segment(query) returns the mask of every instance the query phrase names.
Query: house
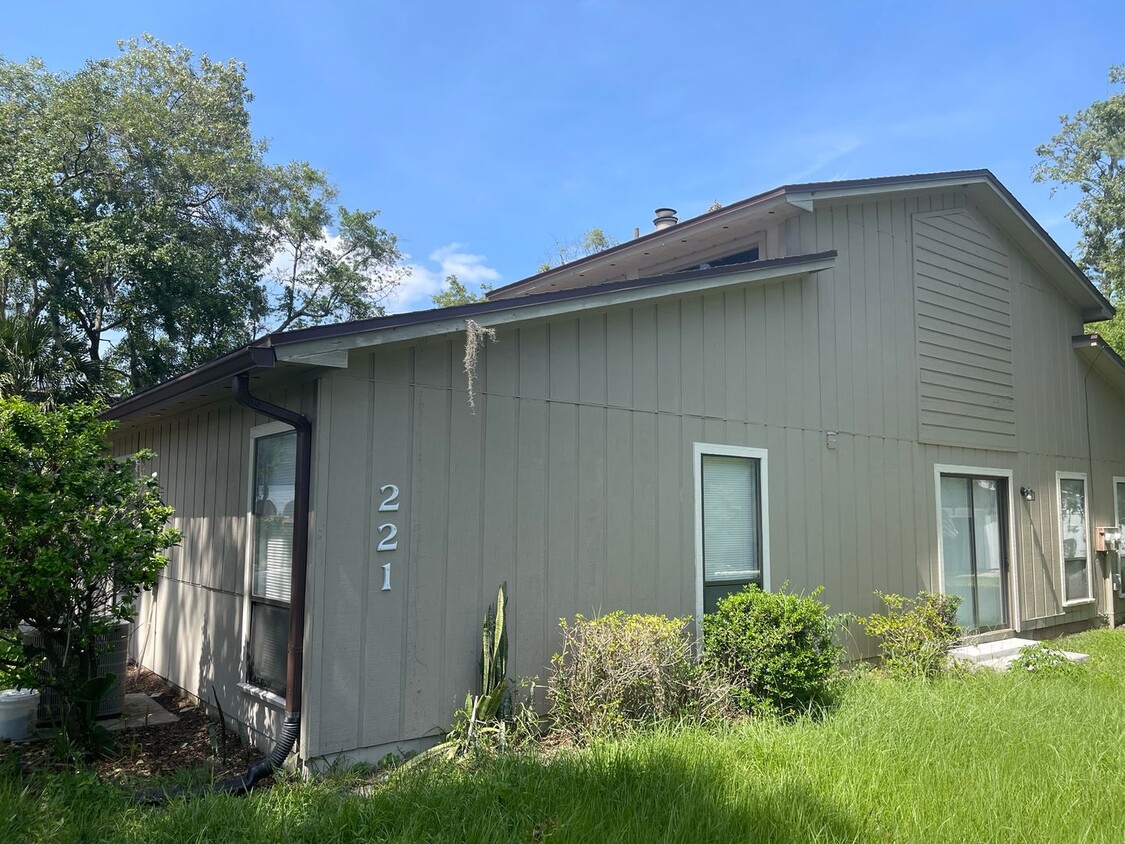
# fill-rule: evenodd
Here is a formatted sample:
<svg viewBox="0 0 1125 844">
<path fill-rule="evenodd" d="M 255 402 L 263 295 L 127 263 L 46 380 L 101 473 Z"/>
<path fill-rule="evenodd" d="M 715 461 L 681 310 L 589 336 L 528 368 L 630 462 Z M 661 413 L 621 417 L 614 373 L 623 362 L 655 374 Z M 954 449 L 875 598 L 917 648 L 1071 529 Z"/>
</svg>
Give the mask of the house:
<svg viewBox="0 0 1125 844">
<path fill-rule="evenodd" d="M 183 539 L 139 617 L 132 647 L 139 662 L 251 725 L 261 740 L 278 736 L 287 704 L 303 760 L 372 759 L 433 741 L 474 683 L 481 618 L 501 581 L 509 584 L 510 673 L 544 677 L 560 618 L 620 609 L 698 617 L 722 594 L 747 582 L 806 591 L 820 585 L 833 610 L 865 613 L 877 607 L 874 589 L 910 595 L 924 589 L 961 595 L 961 622 L 975 633 L 1041 635 L 1089 626 L 1122 611 L 1116 553 L 1098 551 L 1099 527 L 1125 522 L 1125 363 L 1083 324 L 1111 316 L 1113 308 L 1004 186 L 987 170 L 786 186 L 683 222 L 661 208 L 652 233 L 492 292 L 484 303 L 274 334 L 114 406 L 119 452 L 150 448 Z M 478 353 L 472 395 L 463 366 L 467 341 Z M 287 675 L 286 636 L 297 633 Z M 291 582 L 291 565 L 308 573 Z"/>
</svg>

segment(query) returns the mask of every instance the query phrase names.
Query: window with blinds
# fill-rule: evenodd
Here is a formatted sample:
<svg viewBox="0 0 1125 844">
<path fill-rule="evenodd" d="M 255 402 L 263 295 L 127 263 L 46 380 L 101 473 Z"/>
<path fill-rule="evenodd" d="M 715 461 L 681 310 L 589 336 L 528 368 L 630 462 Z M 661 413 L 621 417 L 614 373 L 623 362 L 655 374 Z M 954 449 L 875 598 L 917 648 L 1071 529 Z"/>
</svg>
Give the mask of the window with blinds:
<svg viewBox="0 0 1125 844">
<path fill-rule="evenodd" d="M 703 453 L 701 457 L 700 475 L 703 595 L 704 613 L 713 611 L 718 600 L 750 583 L 763 586 L 763 543 L 761 459 L 753 457 Z"/>
<path fill-rule="evenodd" d="M 254 444 L 254 483 L 250 629 L 248 661 L 248 678 L 251 683 L 284 696 L 285 690 L 293 532 L 293 510 L 296 468 L 296 433 L 285 433 L 255 438 Z"/>
</svg>

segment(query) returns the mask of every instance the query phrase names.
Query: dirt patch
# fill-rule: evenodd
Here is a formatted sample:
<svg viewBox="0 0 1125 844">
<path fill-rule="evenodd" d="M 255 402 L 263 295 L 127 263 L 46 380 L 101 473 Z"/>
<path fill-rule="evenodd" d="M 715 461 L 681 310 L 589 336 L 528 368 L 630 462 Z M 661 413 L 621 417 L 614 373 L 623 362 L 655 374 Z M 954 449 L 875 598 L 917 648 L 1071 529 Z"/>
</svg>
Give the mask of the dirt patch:
<svg viewBox="0 0 1125 844">
<path fill-rule="evenodd" d="M 214 753 L 212 733 L 218 738 L 218 725 L 197 702 L 146 669 L 130 666 L 127 670 L 126 693 L 147 693 L 165 709 L 179 717 L 178 722 L 128 729 L 114 733 L 115 751 L 113 756 L 91 760 L 87 766 L 103 779 L 144 780 L 190 772 L 220 779 L 245 772 L 247 765 L 261 759 L 263 755 L 251 748 L 248 758 L 236 734 L 227 731 L 225 755 Z M 58 769 L 60 762 L 53 756 L 50 736 L 42 740 L 16 746 L 21 766 L 25 771 Z"/>
</svg>

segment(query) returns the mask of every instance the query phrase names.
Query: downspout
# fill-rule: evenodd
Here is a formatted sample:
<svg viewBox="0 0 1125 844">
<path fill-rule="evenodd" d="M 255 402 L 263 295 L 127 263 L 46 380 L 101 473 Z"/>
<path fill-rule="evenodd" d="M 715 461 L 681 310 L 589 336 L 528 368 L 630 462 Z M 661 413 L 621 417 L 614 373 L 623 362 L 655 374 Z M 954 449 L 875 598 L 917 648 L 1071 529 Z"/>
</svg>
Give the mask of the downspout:
<svg viewBox="0 0 1125 844">
<path fill-rule="evenodd" d="M 253 788 L 255 784 L 281 767 L 291 752 L 300 733 L 303 668 L 303 649 L 308 552 L 309 505 L 311 480 L 312 424 L 304 415 L 253 396 L 249 389 L 249 373 L 243 372 L 232 378 L 232 389 L 238 404 L 262 415 L 291 425 L 296 430 L 296 453 L 290 607 L 286 675 L 285 713 L 282 731 L 268 756 L 248 769 L 244 775 L 217 782 L 214 790 L 236 794 L 244 794 Z"/>
<path fill-rule="evenodd" d="M 1088 512 L 1092 515 L 1094 511 L 1095 488 L 1094 467 L 1089 401 L 1089 388 L 1088 379 L 1096 363 L 1104 351 L 1100 346 L 1098 353 L 1090 363 L 1083 378 L 1084 409 L 1087 443 L 1087 456 L 1089 480 L 1088 500 Z M 1095 552 L 1099 565 L 1103 572 L 1102 598 L 1105 604 L 1105 616 L 1110 629 L 1115 628 L 1115 599 L 1107 550 L 1107 552 Z M 1087 525 L 1088 534 L 1091 526 Z M 1091 594 L 1093 589 L 1091 583 Z"/>
</svg>

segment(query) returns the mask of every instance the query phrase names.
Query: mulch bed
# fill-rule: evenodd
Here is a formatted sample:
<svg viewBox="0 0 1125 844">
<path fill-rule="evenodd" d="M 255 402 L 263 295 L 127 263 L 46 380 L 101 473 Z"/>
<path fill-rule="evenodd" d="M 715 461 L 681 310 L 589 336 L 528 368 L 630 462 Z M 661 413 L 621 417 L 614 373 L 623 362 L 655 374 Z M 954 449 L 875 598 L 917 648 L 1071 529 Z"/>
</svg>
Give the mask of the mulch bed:
<svg viewBox="0 0 1125 844">
<path fill-rule="evenodd" d="M 187 772 L 208 774 L 217 779 L 244 773 L 247 767 L 247 756 L 236 735 L 228 730 L 226 738 L 226 759 L 213 755 L 209 724 L 217 725 L 198 702 L 146 669 L 129 666 L 125 692 L 149 694 L 160 706 L 179 717 L 177 722 L 122 730 L 112 733 L 116 746 L 114 756 L 91 760 L 86 766 L 103 779 L 115 779 L 135 782 Z M 26 772 L 37 770 L 58 770 L 64 766 L 52 755 L 52 741 L 48 738 L 16 746 L 22 769 Z M 249 764 L 261 760 L 262 754 L 251 748 Z"/>
</svg>

